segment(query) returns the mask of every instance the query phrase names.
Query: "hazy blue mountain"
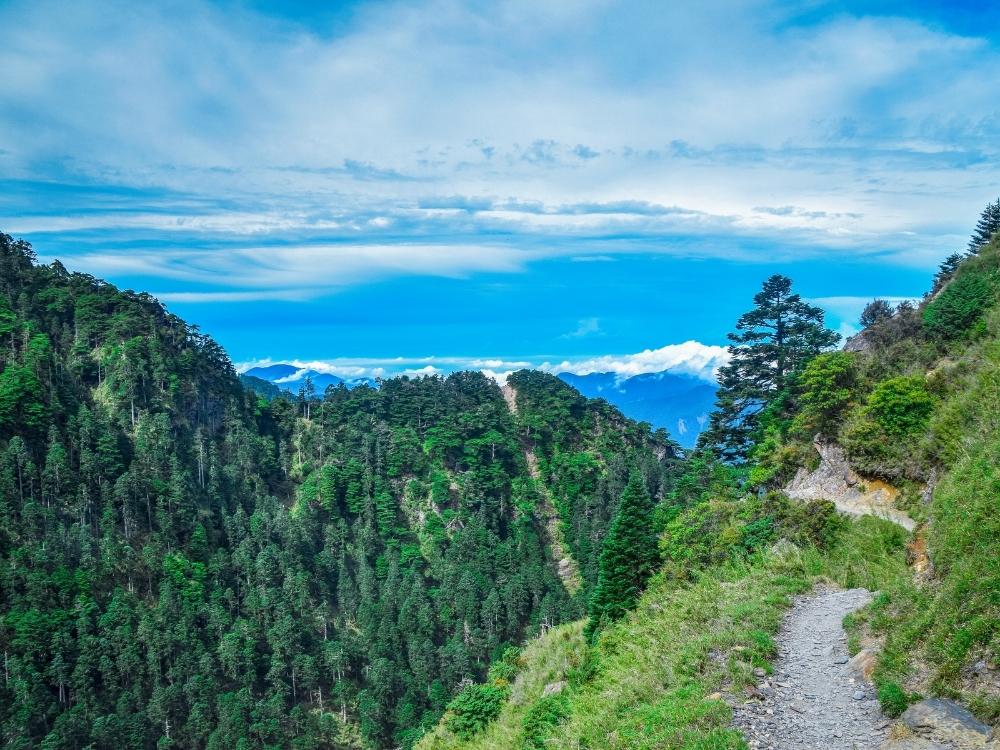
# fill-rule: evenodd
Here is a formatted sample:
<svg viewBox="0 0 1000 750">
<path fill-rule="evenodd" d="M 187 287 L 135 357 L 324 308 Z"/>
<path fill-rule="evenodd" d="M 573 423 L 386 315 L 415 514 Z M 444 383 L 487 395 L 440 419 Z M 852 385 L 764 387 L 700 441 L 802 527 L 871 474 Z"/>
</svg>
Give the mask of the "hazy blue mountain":
<svg viewBox="0 0 1000 750">
<path fill-rule="evenodd" d="M 336 386 L 343 383 L 350 388 L 363 384 L 376 386 L 375 380 L 367 377 L 351 379 L 346 379 L 335 375 L 309 370 L 304 371 L 290 364 L 280 363 L 266 366 L 249 368 L 243 375 L 268 382 L 287 392 L 298 393 L 306 377 L 311 377 L 315 389 L 318 394 L 322 394 L 328 386 Z"/>
<path fill-rule="evenodd" d="M 280 363 L 267 366 L 250 368 L 244 374 L 249 376 L 259 378 L 271 382 L 277 379 L 291 376 L 298 372 L 299 368 L 289 364 Z"/>
<path fill-rule="evenodd" d="M 684 447 L 693 447 L 709 413 L 714 405 L 716 386 L 698 378 L 667 372 L 652 373 L 623 378 L 615 372 L 583 374 L 562 373 L 559 377 L 588 397 L 604 399 L 616 406 L 628 417 L 667 429 L 671 436 Z"/>
</svg>

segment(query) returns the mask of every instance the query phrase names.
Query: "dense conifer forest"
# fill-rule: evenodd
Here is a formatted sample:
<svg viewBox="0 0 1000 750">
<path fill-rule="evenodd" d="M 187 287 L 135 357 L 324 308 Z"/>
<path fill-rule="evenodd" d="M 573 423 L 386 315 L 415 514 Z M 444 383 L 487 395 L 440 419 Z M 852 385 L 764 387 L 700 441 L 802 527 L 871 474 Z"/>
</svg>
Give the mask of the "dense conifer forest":
<svg viewBox="0 0 1000 750">
<path fill-rule="evenodd" d="M 524 371 L 513 376 L 510 406 L 495 382 L 478 373 L 384 380 L 379 387 L 336 388 L 291 398 L 240 380 L 220 346 L 152 299 L 53 264 L 39 266 L 29 245 L 0 234 L 0 651 L 0 732 L 7 748 L 337 748 L 409 746 L 458 694 L 514 643 L 584 614 L 597 581 L 601 545 L 630 475 L 652 499 L 670 492 L 679 461 L 675 444 L 600 401 L 589 401 L 553 376 Z M 561 579 L 552 551 L 554 534 L 574 561 L 578 580 Z"/>
</svg>

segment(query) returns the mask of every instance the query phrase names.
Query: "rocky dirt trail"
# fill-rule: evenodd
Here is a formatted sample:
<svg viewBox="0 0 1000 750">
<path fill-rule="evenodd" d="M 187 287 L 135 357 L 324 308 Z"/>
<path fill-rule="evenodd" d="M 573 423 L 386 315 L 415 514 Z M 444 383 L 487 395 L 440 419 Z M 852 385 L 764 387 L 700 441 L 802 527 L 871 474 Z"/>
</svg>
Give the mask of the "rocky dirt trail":
<svg viewBox="0 0 1000 750">
<path fill-rule="evenodd" d="M 779 652 L 773 676 L 765 676 L 762 670 L 757 673 L 760 681 L 747 702 L 734 706 L 734 725 L 742 731 L 750 748 L 782 750 L 863 750 L 878 748 L 888 737 L 891 723 L 882 713 L 872 686 L 852 670 L 847 651 L 847 637 L 842 625 L 844 616 L 868 604 L 871 593 L 862 589 L 842 590 L 818 585 L 812 593 L 796 598 L 777 638 Z"/>
</svg>

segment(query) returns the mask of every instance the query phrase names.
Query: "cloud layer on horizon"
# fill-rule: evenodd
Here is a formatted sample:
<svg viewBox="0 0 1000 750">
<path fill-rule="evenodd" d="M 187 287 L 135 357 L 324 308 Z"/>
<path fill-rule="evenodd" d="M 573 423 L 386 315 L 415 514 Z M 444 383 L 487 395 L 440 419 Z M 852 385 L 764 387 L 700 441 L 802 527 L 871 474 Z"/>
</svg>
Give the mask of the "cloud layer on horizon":
<svg viewBox="0 0 1000 750">
<path fill-rule="evenodd" d="M 390 377 L 396 375 L 438 375 L 460 370 L 479 370 L 502 382 L 512 371 L 528 368 L 556 374 L 565 372 L 581 375 L 610 372 L 625 378 L 647 373 L 670 372 L 699 378 L 714 383 L 716 370 L 729 360 L 726 347 L 707 345 L 691 340 L 631 354 L 609 355 L 554 362 L 543 359 L 515 359 L 472 357 L 438 357 L 340 358 L 317 360 L 278 360 L 264 359 L 237 363 L 240 372 L 276 364 L 287 364 L 299 370 L 280 382 L 297 382 L 309 371 L 334 375 L 345 379 Z"/>
</svg>

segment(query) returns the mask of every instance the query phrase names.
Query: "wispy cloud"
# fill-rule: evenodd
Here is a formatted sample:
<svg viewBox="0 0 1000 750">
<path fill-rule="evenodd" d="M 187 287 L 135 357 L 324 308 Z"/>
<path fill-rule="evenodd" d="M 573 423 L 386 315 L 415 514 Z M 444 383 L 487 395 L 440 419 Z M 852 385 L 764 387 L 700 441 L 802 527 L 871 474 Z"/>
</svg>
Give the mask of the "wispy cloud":
<svg viewBox="0 0 1000 750">
<path fill-rule="evenodd" d="M 566 337 L 574 322 L 599 317 L 608 351 L 635 351 L 649 345 L 643 334 L 652 315 L 665 340 L 721 341 L 737 297 L 696 267 L 748 268 L 754 264 L 795 264 L 797 285 L 808 270 L 815 295 L 858 292 L 858 281 L 832 272 L 855 263 L 882 277 L 871 282 L 902 295 L 917 287 L 911 280 L 958 247 L 1000 181 L 1000 46 L 989 22 L 959 25 L 923 3 L 872 14 L 861 4 L 717 0 L 697 4 L 593 1 L 542 3 L 510 0 L 489 9 L 471 0 L 359 2 L 346 19 L 307 14 L 304 5 L 183 0 L 173 4 L 7 0 L 0 13 L 0 229 L 31 239 L 44 258 L 136 288 L 160 290 L 166 302 L 184 306 L 228 345 L 243 337 L 242 357 L 258 350 L 240 315 L 225 316 L 225 303 L 295 302 L 300 328 L 281 331 L 290 351 L 306 351 L 304 325 L 340 327 L 341 351 L 364 351 L 371 329 L 356 323 L 390 307 L 395 316 L 371 351 L 421 351 L 431 329 L 439 336 L 426 350 L 454 351 L 473 322 L 426 319 L 449 302 L 442 280 L 461 280 L 475 325 L 494 325 L 484 349 L 518 351 L 528 313 L 514 309 L 519 295 L 536 299 L 530 351 L 555 352 L 538 364 L 585 350 L 596 330 Z M 573 292 L 595 276 L 620 312 L 634 299 L 657 299 L 632 318 Z M 653 349 L 593 364 L 624 373 L 673 361 Z M 700 374 L 717 366 L 712 360 L 676 364 Z M 398 326 L 415 316 L 422 325 L 401 337 Z M 420 360 L 405 367 L 449 367 L 447 363 Z M 696 315 L 702 299 L 716 314 Z M 842 305 L 844 326 L 857 314 Z M 506 361 L 482 369 L 506 372 Z"/>
<path fill-rule="evenodd" d="M 14 0 L 0 7 L 0 171 L 10 178 L 65 194 L 47 215 L 28 192 L 0 199 L 0 220 L 8 231 L 124 243 L 157 233 L 185 234 L 188 247 L 225 255 L 235 243 L 248 248 L 289 234 L 316 244 L 338 240 L 400 243 L 416 260 L 382 264 L 382 273 L 437 273 L 440 266 L 419 248 L 477 244 L 480 255 L 509 255 L 503 246 L 538 242 L 536 257 L 559 254 L 583 236 L 610 240 L 600 255 L 629 252 L 633 236 L 660 248 L 687 247 L 690 236 L 703 237 L 699 252 L 728 257 L 752 255 L 760 241 L 850 255 L 876 253 L 930 268 L 997 180 L 1000 130 L 990 83 L 1000 79 L 1000 55 L 991 40 L 949 30 L 936 19 L 800 11 L 796 4 L 717 2 L 698 5 L 584 2 L 542 11 L 534 3 L 510 2 L 487 20 L 475 4 L 456 0 L 372 3 L 337 30 L 199 0 L 166 7 Z M 133 192 L 126 201 L 99 202 L 64 193 L 66 185 Z M 512 267 L 503 260 L 458 264 L 470 272 Z M 328 274 L 334 284 L 371 279 L 368 273 Z M 158 210 L 131 212 L 140 191 Z M 229 263 L 204 264 L 225 285 Z M 605 28 L 600 38 L 580 31 Z"/>
<path fill-rule="evenodd" d="M 262 299 L 305 300 L 346 285 L 396 275 L 424 275 L 456 278 L 477 272 L 515 272 L 521 270 L 528 256 L 511 248 L 493 248 L 481 245 L 430 245 L 401 243 L 392 245 L 358 244 L 239 247 L 219 251 L 164 249 L 156 251 L 87 252 L 62 259 L 70 269 L 109 276 L 125 274 L 198 283 L 210 281 L 219 286 L 242 288 L 246 291 L 226 291 L 168 292 L 161 296 L 166 301 L 210 301 Z"/>
<path fill-rule="evenodd" d="M 302 301 L 318 294 L 315 290 L 273 290 L 275 291 L 199 292 L 152 292 L 153 296 L 165 303 L 229 303 L 271 301 Z"/>
<path fill-rule="evenodd" d="M 602 331 L 600 326 L 599 319 L 593 317 L 580 320 L 574 330 L 563 335 L 563 338 L 581 338 L 589 336 L 599 335 Z"/>
</svg>

